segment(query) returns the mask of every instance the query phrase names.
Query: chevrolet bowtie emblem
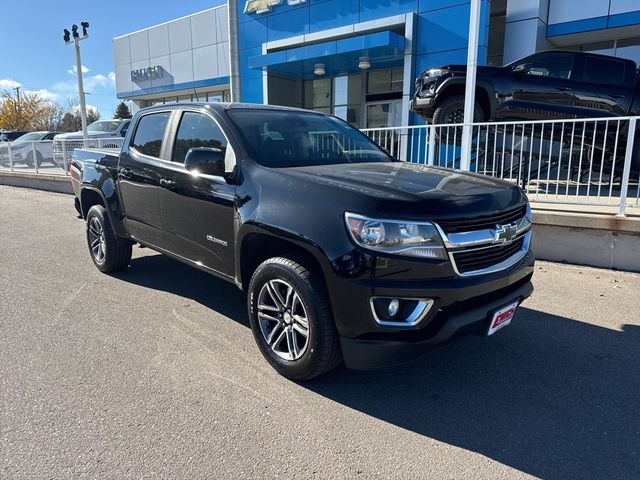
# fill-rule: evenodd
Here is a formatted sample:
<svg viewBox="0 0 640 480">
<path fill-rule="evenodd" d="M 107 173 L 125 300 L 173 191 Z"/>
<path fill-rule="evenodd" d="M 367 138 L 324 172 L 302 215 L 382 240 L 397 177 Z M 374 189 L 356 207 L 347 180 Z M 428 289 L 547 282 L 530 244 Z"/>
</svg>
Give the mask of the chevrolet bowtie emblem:
<svg viewBox="0 0 640 480">
<path fill-rule="evenodd" d="M 273 7 L 277 6 L 282 4 L 283 0 L 247 0 L 245 4 L 244 11 L 245 14 L 255 13 L 258 14 L 265 13 L 271 11 Z M 307 0 L 287 0 L 288 5 L 292 6 L 300 4 L 305 2 Z"/>
<path fill-rule="evenodd" d="M 494 237 L 494 243 L 504 243 L 512 241 L 516 237 L 517 233 L 517 224 L 508 224 L 506 225 L 497 225 L 495 230 Z"/>
</svg>

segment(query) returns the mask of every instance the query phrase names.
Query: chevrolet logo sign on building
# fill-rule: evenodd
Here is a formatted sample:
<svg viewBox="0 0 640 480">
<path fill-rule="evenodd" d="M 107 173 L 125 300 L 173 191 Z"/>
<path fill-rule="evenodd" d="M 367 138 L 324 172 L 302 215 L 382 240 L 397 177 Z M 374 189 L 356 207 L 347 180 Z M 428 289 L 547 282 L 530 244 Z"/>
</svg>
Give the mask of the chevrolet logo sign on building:
<svg viewBox="0 0 640 480">
<path fill-rule="evenodd" d="M 244 11 L 245 14 L 255 13 L 257 14 L 266 13 L 272 10 L 272 8 L 281 4 L 283 0 L 247 0 L 245 4 Z M 300 4 L 305 2 L 307 0 L 287 0 L 288 5 L 292 6 Z"/>
</svg>

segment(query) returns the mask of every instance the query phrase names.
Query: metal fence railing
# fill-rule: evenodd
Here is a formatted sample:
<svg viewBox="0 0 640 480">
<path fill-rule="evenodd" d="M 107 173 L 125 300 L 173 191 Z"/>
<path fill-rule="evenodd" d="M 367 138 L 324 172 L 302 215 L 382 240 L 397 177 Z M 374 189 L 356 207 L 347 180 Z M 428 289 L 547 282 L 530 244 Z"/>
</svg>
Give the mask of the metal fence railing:
<svg viewBox="0 0 640 480">
<path fill-rule="evenodd" d="M 61 140 L 13 142 L 0 142 L 0 170 L 21 171 L 38 173 L 67 174 L 74 149 L 85 147 L 83 140 Z M 87 141 L 87 148 L 121 148 L 124 140 L 121 136 L 114 138 L 92 138 Z"/>
<path fill-rule="evenodd" d="M 594 119 L 481 123 L 469 125 L 472 137 L 470 171 L 504 179 L 521 185 L 532 201 L 558 203 L 617 206 L 619 215 L 624 215 L 626 207 L 640 207 L 640 131 L 636 137 L 637 117 L 611 117 Z M 421 126 L 363 129 L 364 133 L 397 158 L 417 163 L 452 168 L 461 168 L 462 125 L 426 125 Z"/>
</svg>

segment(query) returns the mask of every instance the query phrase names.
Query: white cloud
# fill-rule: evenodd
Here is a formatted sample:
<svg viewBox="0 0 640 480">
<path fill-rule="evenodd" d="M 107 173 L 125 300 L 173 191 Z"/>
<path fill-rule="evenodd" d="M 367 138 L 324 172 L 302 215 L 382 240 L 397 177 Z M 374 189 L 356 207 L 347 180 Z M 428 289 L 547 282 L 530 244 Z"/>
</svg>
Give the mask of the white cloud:
<svg viewBox="0 0 640 480">
<path fill-rule="evenodd" d="M 25 90 L 25 94 L 26 93 L 37 95 L 48 100 L 57 101 L 58 101 L 59 97 L 57 94 L 47 89 L 39 89 L 37 90 Z"/>
<path fill-rule="evenodd" d="M 76 75 L 77 73 L 77 67 L 76 65 L 72 65 L 70 69 L 67 72 L 71 75 Z M 81 65 L 81 69 L 83 74 L 85 74 L 91 71 L 89 68 L 84 65 Z"/>
<path fill-rule="evenodd" d="M 86 107 L 87 113 L 92 112 L 99 112 L 99 111 L 98 107 L 88 104 L 86 104 Z M 78 104 L 71 109 L 71 113 L 75 114 L 79 114 L 80 108 Z"/>
<path fill-rule="evenodd" d="M 11 90 L 21 86 L 22 85 L 18 82 L 11 79 L 0 79 L 0 91 L 9 90 Z"/>
</svg>

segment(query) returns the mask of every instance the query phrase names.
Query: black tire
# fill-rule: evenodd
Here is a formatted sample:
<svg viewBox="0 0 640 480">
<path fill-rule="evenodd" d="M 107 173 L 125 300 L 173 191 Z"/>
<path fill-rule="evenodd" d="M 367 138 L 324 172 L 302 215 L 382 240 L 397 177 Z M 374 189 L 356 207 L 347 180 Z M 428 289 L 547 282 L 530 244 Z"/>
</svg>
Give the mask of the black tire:
<svg viewBox="0 0 640 480">
<path fill-rule="evenodd" d="M 106 209 L 101 205 L 94 205 L 90 209 L 87 215 L 86 222 L 86 237 L 90 255 L 94 263 L 99 270 L 104 273 L 116 272 L 126 269 L 131 259 L 132 253 L 132 245 L 130 241 L 118 237 L 114 234 Z"/>
<path fill-rule="evenodd" d="M 255 271 L 250 282 L 248 292 L 248 308 L 251 327 L 257 344 L 261 352 L 270 365 L 281 375 L 296 381 L 308 380 L 328 372 L 337 366 L 342 360 L 338 335 L 332 316 L 325 287 L 318 274 L 304 267 L 301 260 L 291 255 L 290 258 L 276 257 L 264 261 Z M 303 351 L 298 359 L 287 359 L 278 354 L 267 341 L 265 327 L 261 326 L 260 319 L 265 323 L 270 321 L 258 316 L 258 301 L 264 289 L 275 280 L 291 287 L 303 305 L 308 327 L 307 342 Z M 295 320 L 291 320 L 291 324 L 287 325 L 284 316 L 287 312 L 278 314 L 274 312 L 273 316 L 278 318 L 281 331 L 289 329 L 295 336 L 294 327 Z M 290 318 L 300 317 L 295 314 L 294 308 L 300 309 L 299 305 L 290 309 Z M 274 325 L 271 331 L 272 336 L 279 337 L 273 332 L 279 332 Z M 298 333 L 294 340 L 302 338 Z M 289 338 L 285 338 L 286 344 L 289 345 Z M 261 313 L 266 313 L 261 306 Z M 290 300 L 293 305 L 295 300 Z"/>
<path fill-rule="evenodd" d="M 463 95 L 455 95 L 444 99 L 438 106 L 435 111 L 433 117 L 433 124 L 437 125 L 444 124 L 452 124 L 463 123 L 464 119 L 464 107 L 465 101 Z M 486 121 L 486 116 L 484 111 L 478 102 L 475 102 L 474 111 L 474 123 L 480 123 Z"/>
</svg>

